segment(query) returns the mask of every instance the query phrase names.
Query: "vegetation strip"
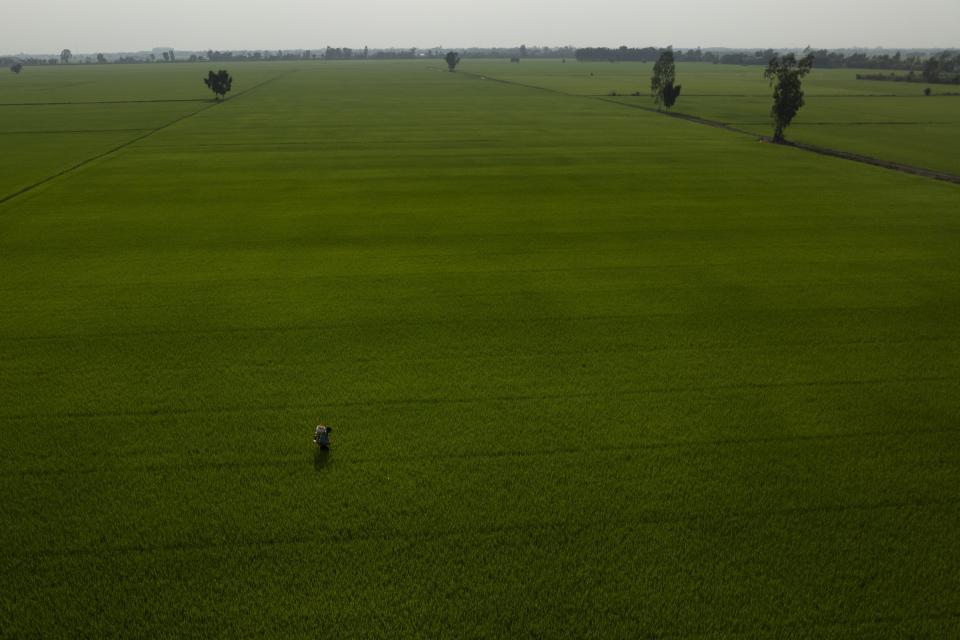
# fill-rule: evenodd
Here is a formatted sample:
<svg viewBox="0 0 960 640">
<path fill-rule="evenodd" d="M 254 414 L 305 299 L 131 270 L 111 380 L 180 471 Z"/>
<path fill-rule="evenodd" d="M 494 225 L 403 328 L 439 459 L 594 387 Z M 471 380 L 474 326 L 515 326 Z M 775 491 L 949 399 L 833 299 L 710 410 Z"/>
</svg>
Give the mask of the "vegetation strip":
<svg viewBox="0 0 960 640">
<path fill-rule="evenodd" d="M 60 177 L 74 172 L 92 163 L 112 155 L 153 135 L 222 103 L 216 100 L 199 109 L 183 116 L 177 118 L 156 128 L 149 130 L 145 133 L 106 151 L 81 161 L 65 169 L 0 198 L 0 206 Z M 264 86 L 288 74 L 281 74 L 251 87 L 234 95 L 234 99 L 249 92 Z"/>
</svg>

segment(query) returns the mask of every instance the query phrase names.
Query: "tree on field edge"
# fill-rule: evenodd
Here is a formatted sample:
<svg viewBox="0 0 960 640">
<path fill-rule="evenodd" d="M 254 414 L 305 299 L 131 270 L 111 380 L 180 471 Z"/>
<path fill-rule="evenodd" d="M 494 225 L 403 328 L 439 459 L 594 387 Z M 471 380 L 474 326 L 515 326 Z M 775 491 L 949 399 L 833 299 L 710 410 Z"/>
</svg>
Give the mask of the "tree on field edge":
<svg viewBox="0 0 960 640">
<path fill-rule="evenodd" d="M 458 52 L 451 51 L 446 54 L 445 59 L 448 66 L 448 71 L 454 72 L 456 67 L 460 63 L 461 58 Z"/>
<path fill-rule="evenodd" d="M 809 54 L 798 60 L 792 52 L 783 56 L 775 55 L 771 58 L 764 73 L 764 78 L 768 80 L 773 89 L 773 104 L 770 111 L 774 126 L 774 142 L 781 142 L 785 141 L 784 132 L 798 112 L 805 104 L 804 95 L 802 88 L 802 78 L 812 70 L 814 58 L 813 53 Z"/>
<path fill-rule="evenodd" d="M 215 93 L 215 99 L 219 100 L 224 97 L 232 88 L 232 78 L 227 71 L 222 69 L 216 72 L 210 70 L 207 78 L 204 78 L 204 82 L 208 88 Z"/>
<path fill-rule="evenodd" d="M 669 109 L 674 105 L 681 92 L 681 85 L 675 85 L 675 62 L 672 47 L 661 52 L 654 66 L 651 79 L 651 94 L 659 111 L 662 105 Z"/>
</svg>

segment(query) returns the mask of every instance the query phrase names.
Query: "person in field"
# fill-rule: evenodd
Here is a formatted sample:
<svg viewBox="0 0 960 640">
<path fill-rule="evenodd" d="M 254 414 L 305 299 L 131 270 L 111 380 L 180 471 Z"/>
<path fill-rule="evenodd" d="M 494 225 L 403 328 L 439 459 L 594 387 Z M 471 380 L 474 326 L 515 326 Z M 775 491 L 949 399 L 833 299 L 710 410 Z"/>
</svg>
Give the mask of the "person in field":
<svg viewBox="0 0 960 640">
<path fill-rule="evenodd" d="M 315 431 L 314 441 L 321 449 L 328 450 L 330 443 L 330 434 L 333 429 L 322 424 L 318 424 Z"/>
</svg>

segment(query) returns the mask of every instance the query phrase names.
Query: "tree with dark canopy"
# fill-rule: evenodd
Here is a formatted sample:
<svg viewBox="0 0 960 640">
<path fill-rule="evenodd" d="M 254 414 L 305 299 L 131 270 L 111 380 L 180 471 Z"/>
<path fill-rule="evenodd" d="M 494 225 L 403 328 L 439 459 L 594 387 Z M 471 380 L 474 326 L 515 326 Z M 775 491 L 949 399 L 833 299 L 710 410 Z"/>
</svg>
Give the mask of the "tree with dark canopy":
<svg viewBox="0 0 960 640">
<path fill-rule="evenodd" d="M 208 77 L 204 79 L 204 83 L 215 93 L 216 99 L 223 98 L 231 90 L 232 84 L 232 78 L 226 70 L 220 70 L 216 73 L 211 70 L 208 74 Z"/>
<path fill-rule="evenodd" d="M 23 64 L 19 62 L 16 62 L 10 66 L 10 70 L 15 74 L 19 74 L 22 70 L 23 66 Z"/>
<path fill-rule="evenodd" d="M 770 60 L 764 74 L 764 78 L 768 79 L 774 89 L 771 113 L 774 125 L 774 142 L 784 142 L 784 132 L 801 107 L 805 104 L 801 83 L 801 78 L 811 71 L 814 58 L 812 54 L 807 55 L 798 61 L 792 52 L 783 56 L 775 55 Z"/>
<path fill-rule="evenodd" d="M 60 54 L 60 59 L 63 64 L 68 64 L 70 60 L 73 56 L 72 52 L 68 49 L 63 49 Z"/>
<path fill-rule="evenodd" d="M 674 105 L 681 92 L 681 85 L 674 86 L 672 83 L 668 83 L 664 88 L 663 96 L 664 104 L 668 109 Z"/>
<path fill-rule="evenodd" d="M 446 54 L 445 59 L 448 66 L 448 70 L 453 73 L 455 69 L 459 63 L 461 58 L 458 52 L 451 51 Z"/>
<path fill-rule="evenodd" d="M 663 105 L 668 109 L 674 105 L 681 92 L 681 85 L 675 85 L 675 66 L 672 48 L 668 46 L 660 55 L 653 69 L 653 74 L 651 78 L 651 94 L 659 110 Z"/>
</svg>

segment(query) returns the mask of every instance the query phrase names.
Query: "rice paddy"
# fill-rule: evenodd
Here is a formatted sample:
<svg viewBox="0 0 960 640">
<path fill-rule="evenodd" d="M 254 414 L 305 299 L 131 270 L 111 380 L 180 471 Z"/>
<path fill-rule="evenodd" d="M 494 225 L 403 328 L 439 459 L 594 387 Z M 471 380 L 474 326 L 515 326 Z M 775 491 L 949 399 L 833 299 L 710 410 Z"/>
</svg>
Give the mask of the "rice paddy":
<svg viewBox="0 0 960 640">
<path fill-rule="evenodd" d="M 960 437 L 960 189 L 955 185 L 761 142 L 755 138 L 612 103 L 607 93 L 646 89 L 649 66 L 465 60 L 454 74 L 422 61 L 235 64 L 233 94 L 216 104 L 201 81 L 209 67 L 193 64 L 32 68 L 0 78 L 0 330 L 0 634 L 6 637 L 240 635 L 347 637 L 948 637 L 960 623 Z M 808 102 L 787 137 L 956 174 L 957 98 L 900 95 L 919 88 L 851 80 L 853 72 L 815 71 L 806 82 Z M 768 134 L 762 69 L 679 64 L 680 111 Z M 330 454 L 319 455 L 309 440 L 319 419 L 335 427 Z M 613 101 L 650 107 L 649 97 L 617 97 Z"/>
</svg>

